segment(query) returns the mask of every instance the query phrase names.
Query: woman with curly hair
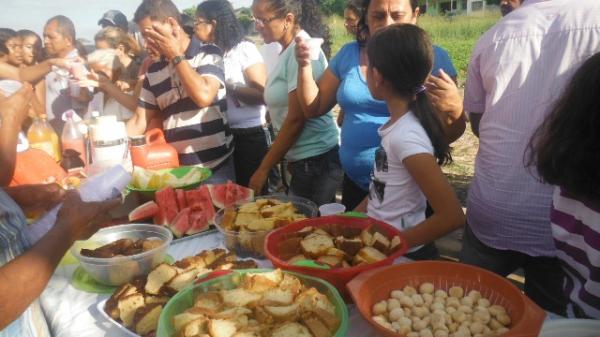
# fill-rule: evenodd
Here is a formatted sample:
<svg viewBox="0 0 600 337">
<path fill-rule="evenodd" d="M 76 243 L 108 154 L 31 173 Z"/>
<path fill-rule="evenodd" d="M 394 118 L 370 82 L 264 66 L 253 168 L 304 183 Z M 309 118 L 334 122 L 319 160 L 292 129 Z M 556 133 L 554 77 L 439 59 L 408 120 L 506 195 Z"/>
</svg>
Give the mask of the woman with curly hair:
<svg viewBox="0 0 600 337">
<path fill-rule="evenodd" d="M 302 40 L 297 43 L 297 57 L 299 65 L 298 100 L 307 119 L 327 113 L 338 103 L 344 113 L 341 131 L 340 158 L 344 172 L 342 191 L 342 203 L 349 209 L 354 209 L 368 194 L 372 168 L 375 160 L 375 153 L 381 141 L 377 129 L 389 120 L 390 115 L 385 102 L 373 98 L 367 87 L 366 78 L 367 64 L 366 45 L 371 35 L 384 28 L 396 23 L 416 24 L 420 12 L 417 0 L 362 0 L 362 16 L 357 29 L 356 40 L 343 46 L 320 78 L 312 76 L 313 70 L 308 57 L 308 47 Z M 443 119 L 449 141 L 455 140 L 464 132 L 465 123 L 462 117 L 462 99 L 455 84 L 451 78 L 457 74 L 446 52 L 434 45 L 433 74 L 440 77 L 430 77 L 427 92 L 435 108 Z"/>
<path fill-rule="evenodd" d="M 564 286 L 564 292 L 570 303 L 569 317 L 600 319 L 600 288 L 597 283 L 600 272 L 600 131 L 600 105 L 598 98 L 600 91 L 600 52 L 587 59 L 575 73 L 563 94 L 555 104 L 549 115 L 535 133 L 530 143 L 528 153 L 529 165 L 535 167 L 542 181 L 555 186 L 550 216 L 552 232 L 556 249 L 556 254 L 566 275 Z"/>
<path fill-rule="evenodd" d="M 269 148 L 271 141 L 266 119 L 266 110 L 263 99 L 263 94 L 267 76 L 266 69 L 262 56 L 254 43 L 244 39 L 245 33 L 236 17 L 232 6 L 228 1 L 216 0 L 210 0 L 200 3 L 197 8 L 194 29 L 196 38 L 202 42 L 215 44 L 222 49 L 224 56 L 225 75 L 228 107 L 227 112 L 227 118 L 233 134 L 235 147 L 233 156 L 237 183 L 244 186 L 248 186 L 250 178 L 257 169 Z"/>
<path fill-rule="evenodd" d="M 289 164 L 289 170 L 291 174 L 290 194 L 307 198 L 320 205 L 333 201 L 342 176 L 338 153 L 339 132 L 330 110 L 315 118 L 305 118 L 298 101 L 297 86 L 298 64 L 295 57 L 295 38 L 300 37 L 307 39 L 311 37 L 322 38 L 325 42 L 318 55 L 318 59 L 312 61 L 313 77 L 319 78 L 327 66 L 326 55 L 330 52 L 329 31 L 323 23 L 317 0 L 253 0 L 252 10 L 256 28 L 266 43 L 277 42 L 283 47 L 277 64 L 268 77 L 264 97 L 277 136 L 271 148 L 250 180 L 250 187 L 257 191 L 261 191 L 266 182 L 269 171 L 284 157 Z"/>
</svg>

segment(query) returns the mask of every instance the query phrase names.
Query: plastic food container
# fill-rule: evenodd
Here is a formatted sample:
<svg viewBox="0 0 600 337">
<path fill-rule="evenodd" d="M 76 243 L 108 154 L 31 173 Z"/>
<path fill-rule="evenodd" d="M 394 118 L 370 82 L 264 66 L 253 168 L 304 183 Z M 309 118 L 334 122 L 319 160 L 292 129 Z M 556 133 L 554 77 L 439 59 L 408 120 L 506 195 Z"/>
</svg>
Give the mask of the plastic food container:
<svg viewBox="0 0 600 337">
<path fill-rule="evenodd" d="M 402 288 L 407 285 L 416 287 L 425 282 L 432 282 L 436 289 L 448 290 L 451 286 L 460 286 L 467 292 L 471 290 L 477 290 L 492 303 L 504 306 L 512 321 L 510 329 L 507 333 L 500 335 L 504 337 L 537 337 L 539 333 L 546 315 L 542 309 L 521 293 L 519 289 L 504 278 L 493 273 L 477 267 L 452 262 L 422 261 L 385 267 L 365 272 L 348 283 L 347 287 L 361 314 L 382 336 L 397 337 L 402 337 L 403 335 L 390 331 L 373 321 L 371 312 L 373 304 L 390 297 L 390 291 Z"/>
<path fill-rule="evenodd" d="M 80 242 L 76 242 L 71 249 L 71 253 L 80 263 L 83 269 L 98 282 L 106 285 L 115 286 L 119 286 L 128 282 L 138 276 L 146 275 L 156 266 L 164 261 L 167 249 L 171 242 L 173 237 L 171 232 L 168 228 L 156 225 L 140 224 L 129 224 L 102 229 L 86 241 Z M 81 248 L 88 248 L 93 249 L 125 238 L 134 239 L 158 239 L 163 241 L 163 244 L 158 247 L 137 255 L 108 258 L 95 258 L 83 256 L 80 253 Z"/>
<path fill-rule="evenodd" d="M 346 289 L 346 284 L 356 276 L 366 271 L 380 267 L 393 264 L 394 260 L 404 255 L 408 248 L 406 240 L 401 232 L 394 227 L 388 224 L 372 218 L 360 218 L 345 216 L 328 216 L 318 218 L 303 220 L 278 229 L 272 232 L 266 237 L 265 244 L 265 253 L 268 259 L 272 262 L 274 266 L 283 269 L 298 272 L 324 279 L 334 285 L 348 302 L 352 301 Z M 308 267 L 292 265 L 279 257 L 278 252 L 279 243 L 286 238 L 288 234 L 296 232 L 306 227 L 321 227 L 334 224 L 346 227 L 364 229 L 371 227 L 388 237 L 399 236 L 402 242 L 400 247 L 392 254 L 385 259 L 375 263 L 348 268 L 338 268 L 325 270 Z"/>
<path fill-rule="evenodd" d="M 165 306 L 160 316 L 157 331 L 157 337 L 170 337 L 176 334 L 172 322 L 172 318 L 190 308 L 193 307 L 194 301 L 198 294 L 218 290 L 223 290 L 236 288 L 240 283 L 242 274 L 250 273 L 271 272 L 273 269 L 247 269 L 249 270 L 224 271 L 212 273 L 206 278 L 199 280 L 196 285 L 184 289 L 174 296 Z M 302 274 L 284 271 L 284 273 L 288 273 L 299 278 L 304 285 L 316 288 L 320 293 L 325 294 L 335 307 L 336 315 L 340 321 L 340 325 L 333 337 L 346 337 L 348 330 L 349 320 L 347 307 L 336 289 L 330 284 L 322 280 Z"/>
<path fill-rule="evenodd" d="M 540 333 L 539 337 L 597 337 L 600 333 L 600 320 L 586 319 L 559 319 L 545 322 Z"/>
<path fill-rule="evenodd" d="M 265 238 L 271 231 L 241 232 L 228 230 L 222 227 L 221 223 L 225 210 L 223 209 L 218 212 L 215 217 L 215 224 L 218 230 L 224 236 L 224 243 L 227 249 L 236 253 L 239 257 L 244 258 L 250 257 L 257 258 L 265 258 L 264 246 Z M 309 200 L 304 198 L 291 196 L 279 195 L 264 196 L 256 197 L 254 201 L 262 199 L 271 199 L 280 201 L 285 203 L 290 202 L 295 206 L 299 213 L 303 214 L 308 218 L 312 218 L 318 215 L 318 208 L 316 204 Z"/>
</svg>

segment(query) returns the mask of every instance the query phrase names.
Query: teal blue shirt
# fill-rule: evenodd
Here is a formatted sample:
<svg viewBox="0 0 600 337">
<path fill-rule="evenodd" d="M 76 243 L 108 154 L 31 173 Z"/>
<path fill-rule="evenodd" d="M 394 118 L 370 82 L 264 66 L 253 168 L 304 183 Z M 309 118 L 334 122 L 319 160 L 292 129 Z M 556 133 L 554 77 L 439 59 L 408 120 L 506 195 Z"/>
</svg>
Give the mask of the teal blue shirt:
<svg viewBox="0 0 600 337">
<path fill-rule="evenodd" d="M 281 54 L 277 65 L 269 76 L 264 93 L 265 102 L 268 108 L 275 131 L 279 132 L 288 112 L 288 94 L 297 89 L 298 65 L 295 56 L 295 42 L 292 42 Z M 316 118 L 308 119 L 305 123 L 302 133 L 285 157 L 288 161 L 293 162 L 322 154 L 330 150 L 339 143 L 339 131 L 331 112 Z M 328 66 L 325 54 L 321 51 L 319 60 L 312 61 L 313 77 L 318 80 Z M 309 36 L 304 32 L 298 34 L 304 38 Z"/>
</svg>

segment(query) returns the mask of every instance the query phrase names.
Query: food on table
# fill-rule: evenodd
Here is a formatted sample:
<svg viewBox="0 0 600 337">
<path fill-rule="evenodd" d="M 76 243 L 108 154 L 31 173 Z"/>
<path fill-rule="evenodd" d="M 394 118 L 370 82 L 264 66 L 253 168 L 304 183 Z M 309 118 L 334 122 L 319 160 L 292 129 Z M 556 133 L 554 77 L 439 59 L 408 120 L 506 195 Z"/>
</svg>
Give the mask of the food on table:
<svg viewBox="0 0 600 337">
<path fill-rule="evenodd" d="M 202 170 L 192 169 L 183 177 L 179 178 L 173 174 L 168 170 L 161 170 L 157 171 L 149 170 L 135 166 L 133 172 L 131 186 L 137 189 L 146 190 L 157 190 L 166 187 L 172 187 L 174 188 L 181 187 L 197 183 L 205 178 L 204 174 Z"/>
<path fill-rule="evenodd" d="M 263 255 L 265 235 L 270 231 L 293 222 L 307 218 L 290 202 L 284 202 L 279 200 L 266 198 L 247 203 L 237 208 L 226 208 L 223 212 L 223 216 L 219 227 L 228 232 L 225 236 L 226 239 L 225 244 L 229 250 L 243 251 Z"/>
<path fill-rule="evenodd" d="M 208 229 L 215 219 L 215 206 L 219 208 L 225 205 L 234 205 L 253 198 L 253 191 L 228 181 L 228 183 L 220 185 L 202 185 L 196 189 L 191 190 L 175 189 L 171 187 L 162 188 L 155 193 L 155 201 L 150 201 L 134 209 L 129 215 L 129 222 L 136 222 L 152 218 L 154 223 L 170 228 L 174 235 L 178 238 L 188 235 L 193 235 Z"/>
<path fill-rule="evenodd" d="M 345 268 L 373 263 L 383 260 L 400 248 L 401 240 L 398 235 L 390 238 L 371 228 L 361 229 L 332 224 L 320 227 L 308 226 L 297 232 L 288 234 L 278 245 L 278 256 L 291 264 L 304 260 L 313 260 L 321 264 L 327 265 L 331 268 Z"/>
<path fill-rule="evenodd" d="M 80 254 L 83 256 L 94 258 L 111 258 L 121 256 L 129 256 L 136 255 L 159 247 L 165 243 L 161 240 L 155 239 L 145 239 L 136 240 L 124 238 L 92 250 L 88 249 L 81 249 Z"/>
<path fill-rule="evenodd" d="M 121 323 L 127 328 L 142 336 L 150 335 L 156 330 L 160 314 L 164 306 L 175 293 L 191 284 L 198 278 L 214 270 L 246 269 L 258 267 L 253 260 L 238 260 L 235 254 L 229 253 L 222 249 L 216 249 L 208 251 L 204 251 L 197 255 L 188 257 L 176 262 L 172 265 L 163 263 L 154 268 L 147 277 L 138 278 L 118 288 L 106 303 L 104 310 L 112 318 Z"/>
<path fill-rule="evenodd" d="M 436 289 L 432 283 L 423 283 L 416 287 L 408 285 L 401 289 L 391 291 L 389 299 L 381 301 L 372 306 L 372 317 L 375 322 L 384 327 L 407 337 L 420 337 L 424 336 L 443 337 L 455 337 L 478 336 L 485 337 L 498 336 L 508 331 L 512 320 L 504 307 L 500 305 L 494 305 L 477 290 L 472 290 L 467 293 L 462 287 L 454 286 L 446 290 L 440 288 Z"/>
<path fill-rule="evenodd" d="M 172 322 L 178 337 L 206 336 L 211 337 L 242 337 L 251 336 L 290 337 L 332 337 L 340 326 L 340 321 L 335 312 L 335 306 L 326 296 L 313 287 L 307 287 L 296 277 L 290 274 L 284 274 L 280 269 L 266 273 L 248 273 L 242 276 L 238 288 L 226 290 L 216 290 L 199 294 L 195 299 L 194 306 L 184 312 L 173 317 Z"/>
</svg>

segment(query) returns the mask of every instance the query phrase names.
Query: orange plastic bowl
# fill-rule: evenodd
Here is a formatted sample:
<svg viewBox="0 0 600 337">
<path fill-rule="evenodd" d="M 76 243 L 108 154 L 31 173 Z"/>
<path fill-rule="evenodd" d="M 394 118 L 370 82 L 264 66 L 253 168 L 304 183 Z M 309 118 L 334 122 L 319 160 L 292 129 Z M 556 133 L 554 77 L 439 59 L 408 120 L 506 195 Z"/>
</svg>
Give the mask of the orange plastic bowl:
<svg viewBox="0 0 600 337">
<path fill-rule="evenodd" d="M 375 303 L 390 298 L 391 291 L 401 289 L 407 285 L 416 287 L 425 282 L 432 282 L 437 289 L 447 290 L 453 286 L 460 286 L 467 292 L 471 290 L 477 290 L 492 303 L 504 306 L 512 321 L 510 329 L 507 333 L 500 335 L 504 337 L 537 337 L 540 331 L 546 315 L 544 311 L 520 292 L 520 290 L 506 279 L 486 270 L 473 266 L 451 262 L 423 261 L 390 266 L 371 270 L 360 275 L 346 285 L 361 314 L 382 336 L 400 337 L 404 335 L 390 331 L 376 323 L 372 318 L 371 308 Z"/>
<path fill-rule="evenodd" d="M 372 269 L 392 264 L 394 260 L 404 255 L 408 248 L 406 240 L 401 232 L 394 227 L 388 224 L 372 218 L 358 218 L 346 216 L 327 216 L 299 221 L 280 228 L 270 233 L 266 236 L 264 250 L 267 257 L 273 264 L 277 268 L 302 273 L 326 280 L 337 288 L 344 299 L 350 303 L 352 299 L 346 289 L 346 284 L 359 274 Z M 370 226 L 389 238 L 395 236 L 399 236 L 401 240 L 401 246 L 393 253 L 383 260 L 371 264 L 347 268 L 338 268 L 325 270 L 308 267 L 291 265 L 286 261 L 280 258 L 278 252 L 279 243 L 286 238 L 288 234 L 299 231 L 303 228 L 312 226 L 316 228 L 327 226 L 333 224 L 353 228 L 365 229 Z"/>
</svg>

